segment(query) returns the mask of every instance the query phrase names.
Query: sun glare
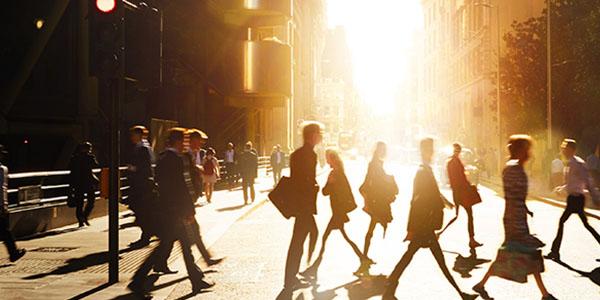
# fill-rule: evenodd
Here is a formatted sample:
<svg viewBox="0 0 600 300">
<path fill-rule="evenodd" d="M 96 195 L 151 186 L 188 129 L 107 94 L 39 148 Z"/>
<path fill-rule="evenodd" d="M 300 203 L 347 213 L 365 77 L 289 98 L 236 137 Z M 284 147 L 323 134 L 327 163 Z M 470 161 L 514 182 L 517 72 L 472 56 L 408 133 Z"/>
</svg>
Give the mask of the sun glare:
<svg viewBox="0 0 600 300">
<path fill-rule="evenodd" d="M 362 99 L 372 110 L 377 115 L 388 114 L 394 112 L 396 103 L 404 99 L 397 99 L 402 83 L 408 76 L 416 76 L 416 74 L 409 74 L 408 69 L 409 52 L 413 47 L 415 39 L 415 32 L 423 26 L 422 14 L 419 0 L 328 0 L 329 27 L 341 26 L 345 27 L 352 58 L 355 84 Z"/>
</svg>

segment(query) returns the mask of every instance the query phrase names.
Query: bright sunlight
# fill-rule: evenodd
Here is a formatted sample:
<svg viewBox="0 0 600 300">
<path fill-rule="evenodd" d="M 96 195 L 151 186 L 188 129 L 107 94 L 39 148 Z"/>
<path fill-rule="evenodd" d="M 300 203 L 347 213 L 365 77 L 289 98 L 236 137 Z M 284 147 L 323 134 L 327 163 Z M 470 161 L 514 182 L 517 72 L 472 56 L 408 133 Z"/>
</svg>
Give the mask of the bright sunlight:
<svg viewBox="0 0 600 300">
<path fill-rule="evenodd" d="M 423 27 L 420 0 L 328 0 L 328 15 L 330 27 L 343 26 L 346 30 L 349 47 L 351 52 L 354 74 L 354 81 L 362 99 L 372 110 L 374 114 L 381 115 L 388 114 L 394 111 L 399 88 L 402 81 L 409 76 L 417 76 L 417 74 L 409 74 L 407 66 L 409 57 L 408 52 L 414 45 L 415 33 Z"/>
</svg>

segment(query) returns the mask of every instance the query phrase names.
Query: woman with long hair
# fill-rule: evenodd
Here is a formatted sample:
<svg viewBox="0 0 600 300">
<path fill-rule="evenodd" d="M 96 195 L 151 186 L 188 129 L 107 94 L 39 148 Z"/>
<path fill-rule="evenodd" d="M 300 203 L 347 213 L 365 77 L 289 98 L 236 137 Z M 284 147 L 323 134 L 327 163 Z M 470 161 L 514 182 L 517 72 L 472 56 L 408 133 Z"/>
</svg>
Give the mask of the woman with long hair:
<svg viewBox="0 0 600 300">
<path fill-rule="evenodd" d="M 485 284 L 492 275 L 525 284 L 528 275 L 533 275 L 544 300 L 557 299 L 547 291 L 541 277 L 544 267 L 543 258 L 539 249 L 545 244 L 530 234 L 526 215 L 534 216 L 532 212 L 526 207 L 526 199 L 528 192 L 528 178 L 524 166 L 531 156 L 532 138 L 527 135 L 512 135 L 507 146 L 511 156 L 502 172 L 502 177 L 506 203 L 503 220 L 505 235 L 505 240 L 498 252 L 495 260 L 481 281 L 472 288 L 485 299 L 491 299 L 485 289 Z"/>
<path fill-rule="evenodd" d="M 326 242 L 330 234 L 334 230 L 339 230 L 346 241 L 350 246 L 360 260 L 361 265 L 371 260 L 361 252 L 358 247 L 348 236 L 343 225 L 349 221 L 348 214 L 357 207 L 349 182 L 345 174 L 343 161 L 336 150 L 332 149 L 327 149 L 325 155 L 326 161 L 332 169 L 328 177 L 327 182 L 322 191 L 323 195 L 330 196 L 332 216 L 328 224 L 322 239 L 322 243 L 320 252 L 314 263 L 301 274 L 302 276 L 316 280 L 317 272 L 323 257 Z"/>
<path fill-rule="evenodd" d="M 214 190 L 215 183 L 216 183 L 220 176 L 219 168 L 219 164 L 217 158 L 215 157 L 216 151 L 212 148 L 208 148 L 203 164 L 202 178 L 205 186 L 205 191 L 208 204 L 212 202 L 211 201 Z"/>
<path fill-rule="evenodd" d="M 365 200 L 365 204 L 363 210 L 370 215 L 371 219 L 365 238 L 363 254 L 367 257 L 376 224 L 380 224 L 384 230 L 384 237 L 388 225 L 392 220 L 391 204 L 395 199 L 395 197 L 398 193 L 398 188 L 393 177 L 385 172 L 383 164 L 387 154 L 387 146 L 384 142 L 378 141 L 376 145 L 373 155 L 368 167 L 368 170 L 363 183 L 360 188 L 360 191 Z M 356 272 L 357 275 L 368 273 L 370 266 L 373 262 L 371 259 L 364 261 Z"/>
</svg>

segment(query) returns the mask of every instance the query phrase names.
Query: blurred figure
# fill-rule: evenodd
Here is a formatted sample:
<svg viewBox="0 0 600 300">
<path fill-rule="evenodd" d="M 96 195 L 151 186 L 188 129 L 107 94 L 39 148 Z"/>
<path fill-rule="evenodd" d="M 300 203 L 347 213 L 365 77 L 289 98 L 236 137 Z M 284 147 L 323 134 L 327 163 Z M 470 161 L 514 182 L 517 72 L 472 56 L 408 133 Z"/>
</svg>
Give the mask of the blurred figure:
<svg viewBox="0 0 600 300">
<path fill-rule="evenodd" d="M 93 169 L 100 167 L 95 157 L 92 153 L 92 144 L 88 142 L 84 142 L 77 147 L 69 163 L 70 177 L 70 186 L 76 210 L 76 216 L 79 223 L 79 227 L 83 227 L 85 225 L 90 225 L 88 219 L 94 207 L 95 199 L 95 193 L 99 180 L 93 173 Z M 87 202 L 84 210 L 84 198 L 86 198 Z"/>
<path fill-rule="evenodd" d="M 167 252 L 166 258 L 172 248 L 175 241 L 179 239 L 185 264 L 192 287 L 193 293 L 198 293 L 205 289 L 214 285 L 203 280 L 204 275 L 201 269 L 195 264 L 191 249 L 191 241 L 186 229 L 193 221 L 195 213 L 194 200 L 191 196 L 184 174 L 185 170 L 184 159 L 187 159 L 182 154 L 184 150 L 183 144 L 185 129 L 181 128 L 173 128 L 169 130 L 166 150 L 159 155 L 156 168 L 156 179 L 159 189 L 161 209 L 155 222 L 159 223 L 157 234 L 160 239 L 159 245 L 155 247 L 133 276 L 132 281 L 127 287 L 137 295 L 144 298 L 150 297 L 146 284 L 148 274 L 153 267 L 156 269 L 162 262 Z"/>
<path fill-rule="evenodd" d="M 551 165 L 551 189 L 554 189 L 556 187 L 564 184 L 564 164 L 560 157 L 560 153 L 552 160 Z"/>
<path fill-rule="evenodd" d="M 566 192 L 568 194 L 567 201 L 567 205 L 560 219 L 557 234 L 552 246 L 551 251 L 547 256 L 549 259 L 560 260 L 560 250 L 563 234 L 564 224 L 572 214 L 577 214 L 581 220 L 585 228 L 589 231 L 600 245 L 600 236 L 592 226 L 588 222 L 587 217 L 584 211 L 585 201 L 585 190 L 588 190 L 594 203 L 600 203 L 600 194 L 595 188 L 592 177 L 591 178 L 585 163 L 580 157 L 576 156 L 577 144 L 575 140 L 571 139 L 564 139 L 561 145 L 562 154 L 567 162 L 565 170 L 565 185 L 557 187 L 556 191 L 560 193 Z"/>
<path fill-rule="evenodd" d="M 589 171 L 594 181 L 596 188 L 600 188 L 600 142 L 598 142 L 595 147 L 594 152 L 587 157 L 586 160 L 586 164 Z"/>
<path fill-rule="evenodd" d="M 531 234 L 528 226 L 527 215 L 533 216 L 532 212 L 526 207 L 526 200 L 528 192 L 528 178 L 524 166 L 531 156 L 532 139 L 526 135 L 512 135 L 509 140 L 508 147 L 510 158 L 503 171 L 502 179 L 506 202 L 503 220 L 505 235 L 504 242 L 499 250 L 496 258 L 481 281 L 473 287 L 474 291 L 481 295 L 483 299 L 491 299 L 485 289 L 485 285 L 491 276 L 495 276 L 522 283 L 527 282 L 527 275 L 533 275 L 544 300 L 556 299 L 546 289 L 541 277 L 544 267 L 543 258 L 539 249 L 545 244 Z"/>
<path fill-rule="evenodd" d="M 206 151 L 202 148 L 208 140 L 208 136 L 204 132 L 194 128 L 188 130 L 186 134 L 188 135 L 189 139 L 189 148 L 187 153 L 191 159 L 191 164 L 194 166 L 191 170 L 191 174 L 193 177 L 193 182 L 196 194 L 193 198 L 197 201 L 202 197 L 204 185 L 202 175 L 202 168 L 203 161 L 206 156 Z"/>
<path fill-rule="evenodd" d="M 398 193 L 398 188 L 393 177 L 385 173 L 384 166 L 384 161 L 387 155 L 387 145 L 381 141 L 377 143 L 363 183 L 359 189 L 365 201 L 365 205 L 363 209 L 371 218 L 369 226 L 365 237 L 363 254 L 368 256 L 371 241 L 375 227 L 378 223 L 383 227 L 384 235 L 388 225 L 392 220 L 391 204 Z M 355 274 L 368 274 L 370 266 L 374 261 L 365 259 Z"/>
<path fill-rule="evenodd" d="M 206 195 L 207 202 L 211 203 L 213 193 L 215 184 L 218 180 L 220 178 L 219 165 L 217 158 L 215 156 L 216 152 L 213 148 L 209 148 L 206 152 L 206 156 L 203 161 L 202 168 L 202 179 L 204 183 L 204 188 Z"/>
<path fill-rule="evenodd" d="M 277 145 L 273 147 L 273 151 L 271 154 L 270 159 L 270 163 L 272 168 L 274 183 L 274 187 L 278 183 L 281 178 L 281 172 L 285 165 L 285 155 L 281 150 L 281 145 Z"/>
<path fill-rule="evenodd" d="M 387 300 L 396 299 L 395 294 L 398 284 L 399 279 L 417 251 L 422 248 L 429 248 L 445 277 L 460 295 L 462 299 L 475 299 L 478 295 L 472 295 L 462 292 L 450 273 L 446 265 L 442 251 L 437 239 L 435 231 L 442 228 L 443 220 L 443 211 L 445 204 L 444 198 L 440 192 L 437 183 L 430 165 L 432 162 L 434 151 L 434 141 L 430 138 L 424 138 L 420 143 L 422 162 L 415 176 L 413 190 L 413 196 L 409 215 L 406 241 L 410 241 L 408 248 L 398 263 L 389 277 L 387 286 L 382 298 Z"/>
<path fill-rule="evenodd" d="M 8 199 L 8 168 L 4 164 L 7 153 L 3 145 L 0 145 L 0 185 L 2 189 L 0 196 L 2 197 L 0 200 L 0 240 L 3 241 L 9 255 L 9 260 L 13 263 L 25 255 L 26 251 L 25 249 L 21 249 L 17 247 L 15 240 L 9 228 Z"/>
<path fill-rule="evenodd" d="M 130 138 L 133 148 L 129 159 L 128 168 L 128 180 L 130 187 L 127 203 L 136 216 L 136 222 L 143 232 L 139 240 L 131 243 L 129 247 L 142 247 L 147 246 L 150 242 L 151 234 L 148 229 L 148 223 L 152 221 L 149 215 L 149 210 L 154 209 L 153 198 L 153 193 L 155 190 L 154 176 L 152 166 L 154 154 L 148 143 L 144 143 L 144 136 L 147 136 L 148 130 L 143 126 L 135 126 L 130 128 L 129 132 Z"/>
<path fill-rule="evenodd" d="M 244 203 L 248 205 L 249 195 L 251 202 L 255 201 L 255 193 L 254 182 L 257 177 L 258 173 L 258 157 L 253 147 L 252 143 L 249 140 L 245 145 L 243 153 L 239 157 L 239 170 L 242 180 L 242 187 L 244 199 Z"/>
<path fill-rule="evenodd" d="M 234 145 L 234 144 L 230 142 L 227 144 L 227 148 L 224 154 L 224 165 L 226 173 L 226 178 L 230 189 L 234 187 L 233 186 L 236 180 L 237 175 L 236 168 L 236 155 Z"/>
<path fill-rule="evenodd" d="M 469 246 L 472 249 L 483 245 L 475 240 L 473 215 L 472 206 L 474 204 L 472 197 L 476 197 L 473 192 L 473 187 L 465 175 L 465 169 L 460 157 L 462 150 L 462 146 L 458 143 L 454 143 L 453 146 L 454 151 L 452 157 L 447 162 L 447 170 L 449 182 L 451 187 L 456 210 L 456 215 L 458 218 L 460 207 L 464 208 L 468 217 Z"/>
<path fill-rule="evenodd" d="M 357 207 L 352 191 L 344 170 L 344 164 L 337 151 L 332 149 L 327 149 L 325 154 L 327 162 L 332 169 L 328 177 L 327 183 L 322 190 L 323 195 L 330 196 L 332 216 L 323 235 L 321 249 L 317 258 L 313 264 L 305 271 L 300 274 L 304 277 L 316 281 L 318 269 L 321 263 L 325 249 L 325 245 L 330 233 L 334 230 L 339 230 L 346 241 L 350 246 L 359 259 L 361 264 L 371 260 L 361 252 L 358 247 L 348 236 L 343 225 L 349 221 L 348 214 Z"/>
<path fill-rule="evenodd" d="M 300 280 L 297 276 L 303 254 L 305 240 L 309 236 L 309 251 L 308 259 L 310 260 L 316 244 L 316 238 L 318 234 L 318 229 L 316 225 L 314 216 L 317 212 L 316 205 L 316 201 L 319 187 L 316 181 L 316 177 L 317 155 L 314 150 L 316 146 L 320 144 L 322 140 L 322 128 L 320 124 L 315 122 L 309 122 L 303 126 L 303 146 L 299 148 L 290 155 L 290 178 L 300 195 L 295 195 L 300 203 L 294 203 L 297 210 L 294 215 L 295 219 L 292 237 L 287 255 L 285 270 L 285 275 L 284 292 L 287 293 L 307 285 L 307 283 Z"/>
</svg>

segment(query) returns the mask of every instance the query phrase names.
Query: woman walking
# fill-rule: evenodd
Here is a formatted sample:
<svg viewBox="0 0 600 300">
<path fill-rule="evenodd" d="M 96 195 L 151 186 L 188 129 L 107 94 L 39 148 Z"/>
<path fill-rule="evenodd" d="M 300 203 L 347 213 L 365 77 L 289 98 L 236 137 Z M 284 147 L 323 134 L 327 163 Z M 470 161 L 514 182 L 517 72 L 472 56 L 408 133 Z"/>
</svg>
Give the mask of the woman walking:
<svg viewBox="0 0 600 300">
<path fill-rule="evenodd" d="M 220 176 L 219 169 L 219 165 L 218 161 L 215 156 L 215 151 L 212 147 L 207 150 L 206 156 L 204 160 L 203 166 L 202 177 L 205 187 L 205 191 L 208 203 L 211 203 L 215 183 L 216 183 Z"/>
<path fill-rule="evenodd" d="M 339 230 L 344 238 L 358 257 L 362 265 L 368 262 L 373 262 L 361 252 L 358 247 L 348 236 L 343 225 L 349 221 L 348 214 L 357 207 L 352 191 L 344 170 L 344 164 L 337 151 L 332 149 L 326 149 L 326 161 L 332 169 L 329 175 L 327 182 L 322 191 L 324 196 L 330 196 L 332 215 L 322 239 L 321 249 L 317 259 L 307 270 L 300 274 L 305 277 L 316 280 L 317 276 L 317 272 L 323 257 L 326 242 L 330 234 L 334 230 Z"/>
<path fill-rule="evenodd" d="M 365 238 L 363 255 L 367 257 L 374 230 L 378 223 L 384 228 L 384 237 L 387 226 L 393 219 L 390 206 L 398 193 L 398 188 L 392 175 L 386 174 L 383 166 L 385 158 L 387 154 L 387 145 L 381 141 L 376 144 L 372 159 L 369 164 L 367 173 L 364 182 L 359 189 L 365 200 L 365 205 L 363 210 L 370 215 L 371 219 Z M 373 261 L 369 259 L 364 261 L 355 273 L 358 275 L 368 273 L 369 268 Z"/>
<path fill-rule="evenodd" d="M 509 140 L 508 149 L 510 153 L 510 158 L 503 171 L 503 183 L 506 202 L 503 220 L 505 235 L 505 240 L 498 252 L 496 259 L 492 264 L 483 279 L 472 289 L 486 299 L 491 299 L 485 289 L 485 284 L 492 275 L 521 283 L 527 282 L 527 275 L 533 275 L 544 300 L 557 299 L 547 291 L 540 275 L 544 270 L 543 258 L 539 249 L 544 246 L 543 242 L 530 234 L 526 215 L 534 216 L 528 209 L 525 202 L 528 191 L 528 179 L 523 165 L 529 160 L 532 143 L 531 137 L 524 135 L 512 135 Z"/>
</svg>

